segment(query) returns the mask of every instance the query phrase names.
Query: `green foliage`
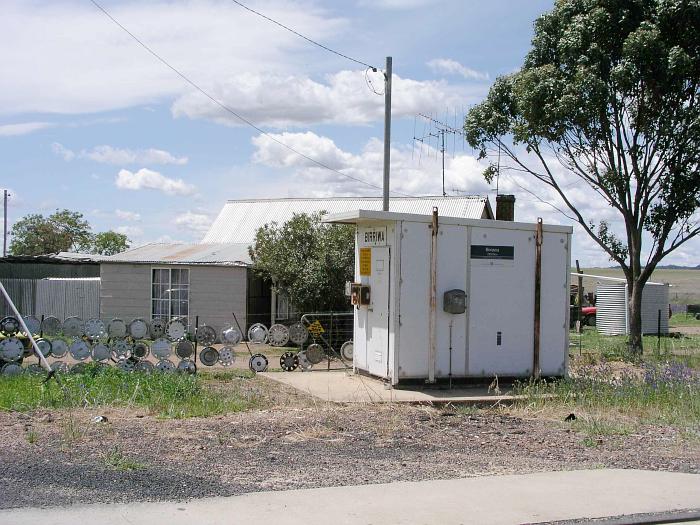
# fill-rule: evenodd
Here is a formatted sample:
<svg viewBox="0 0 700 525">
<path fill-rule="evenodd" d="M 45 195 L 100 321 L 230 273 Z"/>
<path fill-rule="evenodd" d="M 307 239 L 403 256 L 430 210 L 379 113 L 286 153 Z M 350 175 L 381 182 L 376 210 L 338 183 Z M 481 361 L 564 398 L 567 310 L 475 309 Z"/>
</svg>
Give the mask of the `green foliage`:
<svg viewBox="0 0 700 525">
<path fill-rule="evenodd" d="M 126 235 L 114 232 L 110 230 L 111 231 L 102 232 L 95 234 L 92 239 L 92 246 L 90 252 L 91 253 L 110 256 L 124 251 L 129 248 L 129 241 Z"/>
<path fill-rule="evenodd" d="M 506 167 L 528 173 L 554 189 L 582 227 L 623 269 L 633 298 L 630 313 L 631 342 L 641 350 L 641 290 L 659 261 L 700 232 L 697 211 L 700 206 L 700 38 L 700 2 L 696 0 L 557 0 L 554 9 L 537 20 L 531 48 L 520 71 L 497 79 L 483 102 L 470 111 L 465 122 L 466 139 L 485 158 L 503 151 Z M 619 238 L 610 231 L 608 224 L 582 214 L 560 174 L 562 166 L 567 174 L 581 178 L 580 186 L 594 190 L 618 215 L 625 225 L 625 235 Z M 642 232 L 648 233 L 653 242 L 648 260 L 642 261 Z M 485 177 L 493 178 L 493 169 L 488 168 Z"/>
<path fill-rule="evenodd" d="M 129 248 L 129 240 L 125 235 L 110 231 L 93 234 L 89 223 L 84 219 L 82 214 L 64 209 L 56 212 L 46 218 L 40 214 L 31 214 L 24 217 L 15 223 L 11 231 L 12 238 L 9 249 L 10 255 L 28 255 L 32 256 L 56 253 L 64 251 L 75 251 L 85 253 L 108 255 L 119 253 Z"/>
<path fill-rule="evenodd" d="M 12 239 L 9 249 L 11 255 L 39 255 L 83 249 L 89 245 L 91 239 L 90 226 L 80 213 L 64 209 L 56 212 L 46 218 L 40 214 L 31 214 L 21 219 L 14 224 L 11 233 Z"/>
<path fill-rule="evenodd" d="M 349 226 L 326 225 L 321 223 L 321 213 L 310 216 L 306 214 L 295 214 L 291 220 L 281 226 L 275 223 L 265 225 L 257 231 L 254 245 L 249 249 L 254 270 L 261 276 L 272 281 L 276 289 L 286 291 L 292 303 L 302 311 L 319 311 L 342 310 L 347 308 L 348 300 L 344 295 L 344 283 L 353 278 L 354 252 L 354 229 Z"/>
<path fill-rule="evenodd" d="M 233 384 L 226 392 L 216 391 L 208 386 L 206 379 L 191 375 L 152 373 L 154 374 L 125 373 L 115 368 L 89 364 L 83 373 L 61 375 L 61 381 L 65 391 L 52 381 L 44 385 L 42 376 L 25 374 L 13 377 L 0 377 L 0 410 L 30 411 L 39 408 L 62 408 L 115 406 L 142 407 L 161 417 L 174 418 L 204 417 L 253 408 L 261 403 L 261 396 Z"/>
</svg>

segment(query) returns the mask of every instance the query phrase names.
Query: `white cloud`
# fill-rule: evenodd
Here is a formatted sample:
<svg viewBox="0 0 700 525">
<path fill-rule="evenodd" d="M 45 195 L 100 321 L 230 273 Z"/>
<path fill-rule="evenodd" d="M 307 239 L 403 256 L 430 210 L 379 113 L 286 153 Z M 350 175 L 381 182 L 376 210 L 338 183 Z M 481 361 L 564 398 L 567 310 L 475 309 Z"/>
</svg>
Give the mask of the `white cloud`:
<svg viewBox="0 0 700 525">
<path fill-rule="evenodd" d="M 57 142 L 53 142 L 51 146 L 53 153 L 57 155 L 62 157 L 66 161 L 70 161 L 74 159 L 76 155 L 73 151 L 65 147 L 61 144 Z"/>
<path fill-rule="evenodd" d="M 457 75 L 469 80 L 489 80 L 489 74 L 471 69 L 452 59 L 441 58 L 437 58 L 429 61 L 427 64 L 433 72 L 440 74 Z"/>
<path fill-rule="evenodd" d="M 136 222 L 141 220 L 141 215 L 136 212 L 127 211 L 116 209 L 114 214 L 120 219 L 128 221 Z"/>
<path fill-rule="evenodd" d="M 427 6 L 435 3 L 440 0 L 358 0 L 358 6 L 368 8 L 391 10 L 408 10 Z"/>
<path fill-rule="evenodd" d="M 80 157 L 92 160 L 101 163 L 122 165 L 127 164 L 168 164 L 183 165 L 188 162 L 188 157 L 177 157 L 166 151 L 152 148 L 141 150 L 136 150 L 116 148 L 108 145 L 95 146 L 91 151 L 81 151 Z"/>
<path fill-rule="evenodd" d="M 180 215 L 175 218 L 175 224 L 193 232 L 198 234 L 205 233 L 209 228 L 212 222 L 212 218 L 205 214 L 191 212 L 190 210 L 185 213 Z"/>
<path fill-rule="evenodd" d="M 345 195 L 378 195 L 378 190 L 323 168 L 283 147 L 264 134 L 251 139 L 256 149 L 253 158 L 254 162 L 274 168 L 292 168 L 294 173 L 287 190 L 298 194 L 320 196 Z M 381 187 L 383 172 L 383 143 L 377 139 L 371 139 L 359 154 L 353 154 L 342 150 L 329 138 L 308 132 L 304 133 L 284 133 L 271 136 L 345 174 Z M 440 165 L 434 161 L 435 150 L 425 145 L 424 160 L 419 165 L 417 152 L 413 153 L 411 148 L 393 146 L 391 152 L 391 185 L 392 191 L 414 195 L 438 195 L 442 193 Z M 481 175 L 483 168 L 474 157 L 462 154 L 446 160 L 446 189 L 458 188 L 473 193 L 483 193 L 489 190 Z"/>
<path fill-rule="evenodd" d="M 22 123 L 8 124 L 0 125 L 0 136 L 16 136 L 23 135 L 54 126 L 54 123 L 44 122 L 26 122 Z"/>
<path fill-rule="evenodd" d="M 316 124 L 362 125 L 382 120 L 384 113 L 384 98 L 373 93 L 368 86 L 364 71 L 350 71 L 346 70 L 327 76 L 325 82 L 318 82 L 306 76 L 248 73 L 234 76 L 212 88 L 212 95 L 234 111 L 257 124 L 281 128 L 291 126 L 306 126 Z M 451 85 L 444 81 L 418 81 L 393 75 L 392 84 L 392 117 L 412 116 L 417 113 L 442 110 L 446 107 L 455 107 L 477 101 L 482 92 L 478 89 Z M 171 107 L 174 117 L 202 118 L 229 125 L 242 125 L 241 121 L 200 93 L 192 92 L 178 98 Z M 383 77 L 381 73 L 367 73 L 377 92 L 383 92 Z"/>
<path fill-rule="evenodd" d="M 95 147 L 91 150 L 83 150 L 76 154 L 75 152 L 56 142 L 52 144 L 52 151 L 66 160 L 70 161 L 76 158 L 83 159 L 88 159 L 100 163 L 121 165 L 134 164 L 166 164 L 185 165 L 188 161 L 188 157 L 177 157 L 167 151 L 158 149 L 151 148 L 139 150 L 117 148 L 107 145 L 100 145 Z"/>
<path fill-rule="evenodd" d="M 135 237 L 138 238 L 142 236 L 144 232 L 143 232 L 142 228 L 135 226 L 128 226 L 120 226 L 114 229 L 115 232 L 125 235 L 133 241 Z"/>
<path fill-rule="evenodd" d="M 184 196 L 193 195 L 197 189 L 194 186 L 186 183 L 181 179 L 174 179 L 166 177 L 158 172 L 144 168 L 134 172 L 124 169 L 120 170 L 115 180 L 115 184 L 119 189 L 134 190 L 148 189 L 157 190 L 169 195 L 179 195 Z"/>
<path fill-rule="evenodd" d="M 190 90 L 190 86 L 146 51 L 89 2 L 24 2 L 20 0 L 3 0 L 2 5 L 2 30 L 0 34 L 0 49 L 12 49 L 18 52 L 5 53 L 0 64 L 0 114 L 17 114 L 34 112 L 57 113 L 92 113 L 142 105 L 157 104 Z M 178 2 L 157 0 L 150 2 L 110 3 L 107 7 L 112 15 L 168 61 L 197 83 L 209 85 L 225 71 L 267 71 L 290 72 L 309 64 L 308 54 L 319 55 L 299 38 L 240 8 L 229 1 L 201 0 Z M 334 39 L 348 27 L 346 20 L 332 16 L 323 8 L 302 0 L 270 0 L 265 2 L 265 13 L 274 18 L 282 19 L 291 27 L 315 40 L 326 41 Z M 314 62 L 319 70 L 326 67 L 323 58 Z"/>
</svg>

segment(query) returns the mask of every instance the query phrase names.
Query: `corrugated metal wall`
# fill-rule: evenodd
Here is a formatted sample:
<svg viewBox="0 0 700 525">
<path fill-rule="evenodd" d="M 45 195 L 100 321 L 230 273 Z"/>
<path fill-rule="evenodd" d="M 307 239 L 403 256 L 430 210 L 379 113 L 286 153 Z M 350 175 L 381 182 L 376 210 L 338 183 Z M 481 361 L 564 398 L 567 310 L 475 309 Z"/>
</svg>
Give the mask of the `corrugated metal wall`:
<svg viewBox="0 0 700 525">
<path fill-rule="evenodd" d="M 8 294 L 17 308 L 19 309 L 22 314 L 29 315 L 34 315 L 36 291 L 36 279 L 0 279 Z M 4 297 L 0 297 L 0 317 L 14 315 L 10 307 Z"/>
<path fill-rule="evenodd" d="M 100 278 L 87 278 L 85 279 L 42 279 L 37 282 L 35 316 L 54 315 L 60 319 L 64 319 L 71 316 L 76 316 L 86 319 L 99 317 L 100 307 Z"/>
<path fill-rule="evenodd" d="M 626 284 L 621 282 L 605 282 L 597 284 L 596 291 L 596 324 L 598 332 L 605 335 L 623 335 L 627 333 L 627 299 Z"/>
<path fill-rule="evenodd" d="M 2 279 L 3 284 L 17 307 L 23 315 L 34 315 L 38 317 L 42 315 L 52 315 L 61 319 L 72 316 L 78 316 L 84 319 L 99 317 L 100 285 L 100 278 L 79 278 L 73 279 L 52 278 L 48 279 Z M 12 315 L 10 307 L 3 298 L 0 304 L 0 312 L 1 316 Z"/>
<path fill-rule="evenodd" d="M 596 305 L 597 309 L 596 318 L 597 329 L 602 335 L 624 335 L 628 333 L 629 324 L 627 315 L 627 284 L 620 282 L 603 282 L 596 285 Z M 644 288 L 642 299 L 642 333 L 647 334 L 656 334 L 659 327 L 659 311 L 661 311 L 660 333 L 665 334 L 669 332 L 668 320 L 669 288 L 667 284 L 655 284 L 647 283 Z"/>
</svg>

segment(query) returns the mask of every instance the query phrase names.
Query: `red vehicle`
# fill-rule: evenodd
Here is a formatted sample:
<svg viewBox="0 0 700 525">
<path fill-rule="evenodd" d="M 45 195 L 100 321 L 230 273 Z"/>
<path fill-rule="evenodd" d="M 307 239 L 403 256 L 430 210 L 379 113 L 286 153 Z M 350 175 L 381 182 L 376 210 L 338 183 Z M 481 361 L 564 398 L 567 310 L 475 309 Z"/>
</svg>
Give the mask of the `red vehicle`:
<svg viewBox="0 0 700 525">
<path fill-rule="evenodd" d="M 583 325 L 592 326 L 596 326 L 596 318 L 597 306 L 585 306 L 581 308 L 582 323 Z"/>
</svg>

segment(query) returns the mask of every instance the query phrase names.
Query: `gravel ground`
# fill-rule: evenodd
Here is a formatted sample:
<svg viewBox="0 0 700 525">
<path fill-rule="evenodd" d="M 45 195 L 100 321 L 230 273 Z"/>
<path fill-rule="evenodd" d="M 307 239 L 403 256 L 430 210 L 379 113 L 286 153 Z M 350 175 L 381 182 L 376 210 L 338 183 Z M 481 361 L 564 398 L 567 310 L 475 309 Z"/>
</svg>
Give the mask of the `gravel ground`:
<svg viewBox="0 0 700 525">
<path fill-rule="evenodd" d="M 178 500 L 210 496 L 225 496 L 257 491 L 446 478 L 552 470 L 608 467 L 654 469 L 700 473 L 700 442 L 668 427 L 639 427 L 633 434 L 601 437 L 591 441 L 574 426 L 559 419 L 525 418 L 495 410 L 466 411 L 402 405 L 322 405 L 286 392 L 279 408 L 253 411 L 203 419 L 174 420 L 158 419 L 142 411 L 127 409 L 56 411 L 39 410 L 33 413 L 0 413 L 0 485 L 0 508 L 81 503 Z M 107 415 L 107 423 L 92 423 L 94 415 Z"/>
</svg>

